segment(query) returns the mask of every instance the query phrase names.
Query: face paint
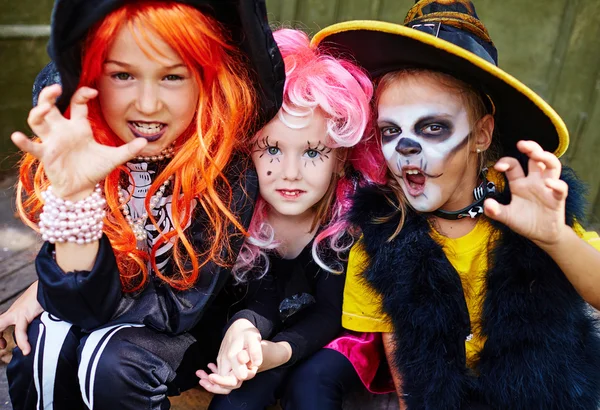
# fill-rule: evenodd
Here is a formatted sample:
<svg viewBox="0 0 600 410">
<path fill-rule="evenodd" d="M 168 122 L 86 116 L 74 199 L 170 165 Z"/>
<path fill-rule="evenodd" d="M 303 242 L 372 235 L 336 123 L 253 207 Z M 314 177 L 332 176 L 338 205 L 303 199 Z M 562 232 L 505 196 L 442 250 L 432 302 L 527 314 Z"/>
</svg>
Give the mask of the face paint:
<svg viewBox="0 0 600 410">
<path fill-rule="evenodd" d="M 468 202 L 465 206 L 472 201 L 472 195 L 463 198 L 461 183 L 465 176 L 469 153 L 468 145 L 471 128 L 467 108 L 458 94 L 430 76 L 420 75 L 408 75 L 397 80 L 383 91 L 378 101 L 378 126 L 380 133 L 383 153 L 389 169 L 400 184 L 412 207 L 421 212 L 429 212 L 442 208 L 460 206 L 458 203 Z"/>
<path fill-rule="evenodd" d="M 258 173 L 260 194 L 270 205 L 270 212 L 275 212 L 287 216 L 306 216 L 313 212 L 313 207 L 323 198 L 329 187 L 336 164 L 335 150 L 325 145 L 327 134 L 327 124 L 324 116 L 320 110 L 315 110 L 310 119 L 301 118 L 303 126 L 298 128 L 290 127 L 287 123 L 294 123 L 295 117 L 290 118 L 283 122 L 278 115 L 262 129 L 260 135 L 253 148 L 252 158 Z"/>
</svg>

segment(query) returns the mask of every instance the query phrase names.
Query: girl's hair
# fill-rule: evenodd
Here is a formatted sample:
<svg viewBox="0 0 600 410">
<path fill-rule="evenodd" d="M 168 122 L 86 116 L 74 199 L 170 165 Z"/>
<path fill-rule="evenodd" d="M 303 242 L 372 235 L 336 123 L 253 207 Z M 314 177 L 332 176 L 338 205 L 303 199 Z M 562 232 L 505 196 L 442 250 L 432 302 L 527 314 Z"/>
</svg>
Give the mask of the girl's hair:
<svg viewBox="0 0 600 410">
<path fill-rule="evenodd" d="M 148 279 L 148 261 L 158 277 L 176 289 L 188 289 L 197 281 L 201 267 L 212 261 L 221 265 L 233 262 L 224 260 L 222 250 L 231 251 L 227 230 L 231 223 L 244 233 L 243 228 L 231 212 L 232 190 L 223 173 L 233 151 L 247 139 L 246 133 L 255 117 L 255 94 L 241 55 L 228 41 L 227 37 L 217 22 L 191 6 L 174 2 L 143 1 L 131 2 L 112 12 L 89 31 L 83 47 L 80 86 L 95 87 L 103 71 L 103 65 L 112 42 L 120 29 L 126 26 L 137 39 L 146 39 L 149 32 L 156 34 L 176 52 L 190 70 L 199 88 L 199 97 L 196 116 L 188 128 L 177 140 L 176 154 L 152 184 L 146 197 L 146 208 L 150 199 L 167 179 L 172 176 L 173 197 L 172 208 L 174 230 L 161 233 L 160 239 L 149 252 L 136 249 L 136 239 L 119 208 L 117 185 L 129 173 L 123 165 L 112 171 L 102 183 L 109 210 L 103 230 L 110 241 L 116 257 L 124 291 L 131 292 L 142 288 Z M 42 206 L 40 193 L 49 185 L 42 166 L 33 156 L 26 154 L 21 163 L 17 202 L 20 214 L 26 223 L 36 229 L 34 221 L 38 221 Z M 95 138 L 101 144 L 112 146 L 124 144 L 107 124 L 101 112 L 97 98 L 89 102 L 89 118 Z M 192 217 L 192 205 L 194 198 L 206 214 L 206 247 L 197 250 L 183 232 Z M 172 256 L 175 268 L 173 273 L 160 272 L 156 265 L 155 255 L 158 248 L 169 241 L 174 243 Z M 149 57 L 158 50 L 148 50 L 145 44 L 139 44 Z M 159 229 L 155 219 L 150 215 L 151 222 Z M 26 195 L 26 199 L 21 199 L 21 189 Z"/>
<path fill-rule="evenodd" d="M 418 68 L 408 68 L 389 73 L 384 75 L 377 80 L 374 100 L 373 113 L 376 118 L 379 100 L 383 92 L 399 80 L 406 77 L 422 76 L 436 81 L 459 95 L 466 107 L 471 125 L 473 125 L 490 112 L 483 99 L 488 98 L 473 86 L 446 73 Z M 393 240 L 399 233 L 404 223 L 408 202 L 400 185 L 385 165 L 385 160 L 382 153 L 381 140 L 378 129 L 375 130 L 376 137 L 366 143 L 370 145 L 377 145 L 376 149 L 371 149 L 373 161 L 363 162 L 364 166 L 361 172 L 369 174 L 377 171 L 372 166 L 381 167 L 384 163 L 386 186 L 381 189 L 387 193 L 388 200 L 397 210 L 392 214 L 379 219 L 375 222 L 387 222 L 399 216 L 400 220 L 396 229 L 387 241 Z M 490 148 L 478 154 L 479 168 L 479 173 L 489 164 L 493 163 L 499 156 L 498 136 L 494 134 Z M 469 143 L 474 139 L 471 133 Z"/>
<path fill-rule="evenodd" d="M 342 272 L 339 266 L 331 267 L 325 264 L 319 256 L 319 243 L 328 237 L 331 248 L 338 253 L 351 247 L 351 242 L 343 239 L 347 227 L 340 217 L 348 210 L 350 201 L 347 196 L 353 186 L 347 177 L 343 177 L 348 148 L 354 146 L 360 141 L 364 134 L 370 119 L 369 105 L 373 90 L 372 83 L 366 74 L 351 62 L 335 58 L 326 54 L 317 48 L 311 48 L 308 36 L 303 31 L 288 29 L 281 29 L 274 32 L 275 39 L 284 60 L 286 75 L 283 104 L 278 117 L 284 124 L 288 125 L 284 115 L 305 116 L 310 120 L 310 115 L 305 115 L 317 109 L 321 109 L 327 121 L 327 146 L 339 149 L 337 160 L 341 162 L 338 168 L 342 172 L 334 172 L 328 190 L 324 196 L 315 206 L 315 218 L 310 230 L 325 226 L 313 242 L 313 258 L 324 269 L 331 272 Z M 233 272 L 237 281 L 245 281 L 248 272 L 261 262 L 263 275 L 269 269 L 269 261 L 265 251 L 278 248 L 274 231 L 267 221 L 269 205 L 259 196 L 249 230 L 250 236 L 246 241 L 235 264 Z M 255 141 L 260 140 L 260 130 L 255 137 Z"/>
</svg>

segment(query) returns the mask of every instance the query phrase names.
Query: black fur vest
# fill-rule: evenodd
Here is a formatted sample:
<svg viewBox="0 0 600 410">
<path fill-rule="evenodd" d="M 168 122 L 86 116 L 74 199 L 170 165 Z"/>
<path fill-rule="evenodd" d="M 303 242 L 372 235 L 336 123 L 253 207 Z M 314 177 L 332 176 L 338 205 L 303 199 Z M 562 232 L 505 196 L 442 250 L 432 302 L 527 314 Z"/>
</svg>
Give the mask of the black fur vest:
<svg viewBox="0 0 600 410">
<path fill-rule="evenodd" d="M 358 190 L 350 220 L 361 228 L 364 236 L 362 241 L 369 261 L 363 276 L 383 297 L 383 308 L 393 323 L 397 348 L 393 363 L 402 375 L 404 398 L 409 409 L 444 410 L 462 409 L 469 402 L 479 402 L 494 409 L 529 410 L 563 410 L 570 409 L 597 410 L 600 403 L 600 340 L 596 323 L 590 315 L 590 309 L 550 257 L 530 241 L 500 224 L 494 223 L 494 227 L 500 231 L 499 239 L 490 246 L 485 298 L 483 304 L 481 329 L 486 339 L 475 370 L 466 366 L 465 339 L 471 332 L 469 316 L 459 275 L 447 259 L 441 247 L 430 236 L 430 227 L 425 217 L 410 210 L 399 236 L 390 242 L 386 241 L 397 227 L 398 218 L 382 224 L 374 222 L 372 218 L 390 215 L 394 208 L 379 188 L 367 187 Z M 582 220 L 583 188 L 568 168 L 561 176 L 570 186 L 567 204 L 567 221 L 571 226 L 575 219 Z M 507 188 L 497 199 L 502 203 L 510 202 L 510 193 Z"/>
</svg>

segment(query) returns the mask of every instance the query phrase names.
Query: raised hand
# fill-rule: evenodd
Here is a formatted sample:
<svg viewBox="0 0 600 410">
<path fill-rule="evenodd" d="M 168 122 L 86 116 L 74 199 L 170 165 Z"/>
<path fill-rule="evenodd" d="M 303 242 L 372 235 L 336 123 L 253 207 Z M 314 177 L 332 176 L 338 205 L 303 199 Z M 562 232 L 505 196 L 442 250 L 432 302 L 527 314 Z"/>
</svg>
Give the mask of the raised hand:
<svg viewBox="0 0 600 410">
<path fill-rule="evenodd" d="M 28 355 L 31 350 L 27 334 L 27 328 L 32 321 L 43 312 L 43 309 L 37 300 L 37 290 L 38 282 L 36 281 L 13 303 L 9 309 L 0 316 L 0 349 L 6 348 L 7 344 L 4 333 L 10 326 L 15 325 L 15 336 L 16 342 L 24 355 Z"/>
<path fill-rule="evenodd" d="M 565 205 L 568 192 L 568 187 L 566 183 L 559 179 L 561 172 L 561 164 L 557 157 L 551 153 L 543 150 L 540 145 L 532 141 L 519 141 L 517 145 L 518 149 L 529 157 L 528 167 L 530 172 L 526 175 L 516 158 L 506 157 L 502 158 L 493 166 L 497 171 L 506 173 L 512 196 L 510 204 L 506 205 L 501 205 L 493 199 L 486 199 L 484 209 L 487 216 L 504 224 L 517 233 L 528 238 L 541 247 L 552 245 L 558 241 L 567 226 L 565 222 Z"/>
<path fill-rule="evenodd" d="M 88 117 L 88 102 L 97 96 L 97 91 L 87 87 L 82 87 L 76 91 L 71 100 L 70 109 L 70 119 L 65 118 L 58 109 L 55 104 L 62 91 L 61 86 L 56 84 L 43 89 L 40 94 L 38 105 L 29 112 L 28 123 L 41 142 L 34 142 L 20 132 L 13 133 L 11 139 L 20 149 L 31 154 L 40 161 L 56 195 L 65 199 L 78 199 L 90 193 L 96 184 L 108 175 L 113 169 L 134 157 L 145 147 L 147 141 L 139 138 L 119 147 L 110 147 L 95 142 Z"/>
</svg>

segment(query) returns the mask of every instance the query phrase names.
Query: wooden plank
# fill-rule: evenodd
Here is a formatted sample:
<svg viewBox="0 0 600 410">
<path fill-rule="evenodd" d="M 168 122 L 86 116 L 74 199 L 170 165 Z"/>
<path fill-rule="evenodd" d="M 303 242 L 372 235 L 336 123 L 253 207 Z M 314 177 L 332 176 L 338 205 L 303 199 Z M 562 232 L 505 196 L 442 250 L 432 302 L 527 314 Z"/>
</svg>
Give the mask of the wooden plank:
<svg viewBox="0 0 600 410">
<path fill-rule="evenodd" d="M 12 274 L 18 270 L 30 264 L 34 261 L 35 257 L 39 250 L 39 244 L 34 245 L 2 257 L 4 258 L 0 262 L 0 279 L 3 279 L 4 277 Z M 1 301 L 1 294 L 0 299 Z"/>
<path fill-rule="evenodd" d="M 410 0 L 382 0 L 376 19 L 380 20 L 402 24 L 409 9 L 414 5 L 414 1 Z"/>
<path fill-rule="evenodd" d="M 0 39 L 41 38 L 48 38 L 50 34 L 50 25 L 0 25 Z"/>
<path fill-rule="evenodd" d="M 266 0 L 267 14 L 269 21 L 276 25 L 278 25 L 281 20 L 281 16 L 282 4 L 286 3 L 279 0 Z"/>
<path fill-rule="evenodd" d="M 555 44 L 564 34 L 560 30 L 566 2 L 571 0 L 549 0 L 539 1 L 505 0 L 501 2 L 494 0 L 481 0 L 475 2 L 478 15 L 486 26 L 499 52 L 499 66 L 545 97 L 549 87 L 546 82 Z"/>
<path fill-rule="evenodd" d="M 573 0 L 566 2 L 559 32 L 564 33 L 557 40 L 549 67 L 546 82 L 548 85 L 547 100 L 551 105 L 556 97 L 559 77 L 565 64 L 571 36 L 574 28 L 576 19 L 578 12 L 580 0 Z"/>
<path fill-rule="evenodd" d="M 19 293 L 8 299 L 0 304 L 0 314 L 1 314 L 8 310 L 10 307 L 14 302 L 23 292 L 19 292 Z"/>
<path fill-rule="evenodd" d="M 399 410 L 398 396 L 394 393 L 386 394 L 373 394 L 368 392 L 364 389 L 350 394 L 344 398 L 343 406 L 343 410 L 361 410 L 365 409 L 374 410 Z"/>
<path fill-rule="evenodd" d="M 284 1 L 280 1 L 280 21 L 283 25 L 288 26 L 294 26 L 293 22 L 294 23 L 297 19 L 297 14 L 298 0 L 288 0 Z"/>
<path fill-rule="evenodd" d="M 32 263 L 25 266 L 19 270 L 8 276 L 3 278 L 0 285 L 0 304 L 4 304 L 12 299 L 27 288 L 32 283 L 37 280 L 37 276 L 34 264 Z"/>
<path fill-rule="evenodd" d="M 6 0 L 0 0 L 0 10 L 3 10 L 0 14 L 0 24 L 49 24 L 50 22 L 51 12 L 54 0 L 22 0 L 18 1 Z"/>
<path fill-rule="evenodd" d="M 0 40 L 0 61 L 4 62 L 4 71 L 0 79 L 0 88 L 2 92 L 0 99 L 0 159 L 0 173 L 7 171 L 13 172 L 14 167 L 20 156 L 10 138 L 11 133 L 17 130 L 28 133 L 27 116 L 32 104 L 31 94 L 33 81 L 38 73 L 46 64 L 49 60 L 46 50 L 47 39 L 38 38 L 25 40 L 9 39 Z"/>
<path fill-rule="evenodd" d="M 302 22 L 305 30 L 311 35 L 323 28 L 333 23 L 335 19 L 337 0 L 324 1 L 320 0 L 299 0 L 297 11 L 296 19 Z"/>
<path fill-rule="evenodd" d="M 10 402 L 8 391 L 8 384 L 6 374 L 6 365 L 0 363 L 0 410 L 12 410 L 12 406 Z"/>
<path fill-rule="evenodd" d="M 378 13 L 382 3 L 382 0 L 374 0 L 367 4 L 364 0 L 343 0 L 345 1 L 340 1 L 336 18 L 336 22 L 351 20 L 378 19 Z"/>
<path fill-rule="evenodd" d="M 584 180 L 593 173 L 597 172 L 595 168 L 587 168 L 578 163 L 585 157 L 591 158 L 596 156 L 599 151 L 589 151 L 588 145 L 584 140 L 589 134 L 584 136 L 588 126 L 597 128 L 598 122 L 593 122 L 594 101 L 596 101 L 598 73 L 600 65 L 600 55 L 597 51 L 600 46 L 600 2 L 593 0 L 584 0 L 579 2 L 580 6 L 576 18 L 576 23 L 569 39 L 568 51 L 565 57 L 565 62 L 558 79 L 553 105 L 564 120 L 570 132 L 571 143 L 564 159 L 566 163 L 576 168 Z M 597 182 L 587 181 L 594 184 Z"/>
<path fill-rule="evenodd" d="M 182 395 L 178 396 L 171 397 L 170 399 L 173 410 L 203 410 L 207 409 L 209 405 L 213 395 L 200 387 L 196 387 L 183 393 Z"/>
<path fill-rule="evenodd" d="M 349 394 L 344 400 L 342 410 L 361 410 L 365 409 L 376 410 L 395 410 L 399 409 L 398 400 L 396 394 L 372 394 L 363 389 Z M 181 395 L 170 398 L 173 410 L 204 410 L 208 408 L 212 395 L 201 388 L 194 388 L 187 391 Z M 268 407 L 268 410 L 282 410 L 279 405 Z"/>
</svg>

